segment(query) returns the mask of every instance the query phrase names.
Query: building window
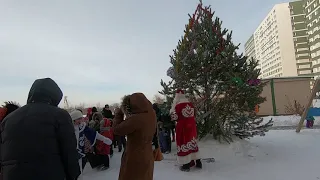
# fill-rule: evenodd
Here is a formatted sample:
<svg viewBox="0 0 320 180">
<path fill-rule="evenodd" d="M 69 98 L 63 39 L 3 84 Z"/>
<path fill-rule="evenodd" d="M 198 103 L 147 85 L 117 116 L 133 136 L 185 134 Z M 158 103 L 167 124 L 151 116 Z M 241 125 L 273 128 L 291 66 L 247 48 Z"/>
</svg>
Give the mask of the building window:
<svg viewBox="0 0 320 180">
<path fill-rule="evenodd" d="M 298 67 L 299 69 L 306 68 L 310 68 L 310 64 L 305 64 L 307 65 L 299 65 Z"/>
<path fill-rule="evenodd" d="M 304 53 L 302 54 L 297 54 L 296 57 L 302 57 L 309 56 L 309 54 L 308 53 Z"/>
<path fill-rule="evenodd" d="M 303 63 L 310 62 L 309 59 L 300 59 L 302 60 L 297 60 L 297 63 Z"/>
<path fill-rule="evenodd" d="M 305 51 L 310 49 L 308 48 L 299 48 L 298 47 L 297 52 L 301 51 Z"/>
<path fill-rule="evenodd" d="M 299 74 L 310 74 L 311 72 L 311 70 L 306 70 L 302 71 L 299 71 Z"/>
</svg>

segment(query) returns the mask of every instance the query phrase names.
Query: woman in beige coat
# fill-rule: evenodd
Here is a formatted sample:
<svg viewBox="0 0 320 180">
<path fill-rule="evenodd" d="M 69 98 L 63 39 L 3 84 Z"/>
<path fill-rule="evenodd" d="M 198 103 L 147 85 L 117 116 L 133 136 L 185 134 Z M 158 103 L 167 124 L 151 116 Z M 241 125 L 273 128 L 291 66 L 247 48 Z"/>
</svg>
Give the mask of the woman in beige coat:
<svg viewBox="0 0 320 180">
<path fill-rule="evenodd" d="M 117 109 L 115 114 L 114 133 L 116 135 L 122 136 L 127 135 L 127 145 L 121 161 L 121 166 L 119 176 L 119 180 L 153 180 L 154 160 L 153 156 L 152 143 L 153 136 L 156 131 L 156 116 L 151 103 L 142 93 L 136 93 L 124 97 L 121 107 L 121 109 Z M 124 121 L 124 114 L 127 117 Z"/>
</svg>

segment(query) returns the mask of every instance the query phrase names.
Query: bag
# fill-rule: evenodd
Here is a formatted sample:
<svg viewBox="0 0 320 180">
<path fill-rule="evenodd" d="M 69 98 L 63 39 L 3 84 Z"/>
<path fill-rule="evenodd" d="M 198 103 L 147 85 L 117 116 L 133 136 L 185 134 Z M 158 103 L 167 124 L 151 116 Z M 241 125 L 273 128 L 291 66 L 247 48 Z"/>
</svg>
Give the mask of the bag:
<svg viewBox="0 0 320 180">
<path fill-rule="evenodd" d="M 162 161 L 163 160 L 163 156 L 161 151 L 160 148 L 157 148 L 153 150 L 154 161 Z"/>
</svg>

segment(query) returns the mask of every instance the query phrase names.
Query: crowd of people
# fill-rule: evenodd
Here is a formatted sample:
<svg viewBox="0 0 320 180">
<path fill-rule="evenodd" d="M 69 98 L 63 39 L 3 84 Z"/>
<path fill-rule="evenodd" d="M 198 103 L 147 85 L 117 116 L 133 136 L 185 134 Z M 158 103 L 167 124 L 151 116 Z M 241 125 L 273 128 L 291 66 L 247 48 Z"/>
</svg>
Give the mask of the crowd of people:
<svg viewBox="0 0 320 180">
<path fill-rule="evenodd" d="M 197 132 L 195 118 L 195 110 L 193 105 L 186 97 L 182 90 L 178 90 L 169 113 L 163 114 L 157 104 L 152 104 L 142 92 L 124 96 L 120 107 L 115 109 L 113 114 L 107 104 L 100 113 L 96 107 L 88 108 L 85 117 L 83 110 L 77 109 L 73 110 L 69 113 L 58 106 L 63 96 L 61 89 L 51 78 L 36 79 L 28 94 L 27 104 L 21 107 L 13 102 L 8 102 L 0 109 L 1 131 L 1 152 L 1 173 L 0 180 L 73 180 L 82 179 L 82 172 L 88 162 L 93 169 L 105 170 L 110 167 L 110 159 L 113 154 L 113 149 L 118 147 L 118 151 L 122 152 L 119 180 L 153 180 L 154 162 L 163 158 L 155 158 L 157 150 L 165 154 L 171 152 L 171 142 L 177 142 L 177 161 L 181 165 L 180 170 L 189 171 L 191 167 L 202 168 L 197 141 Z"/>
</svg>

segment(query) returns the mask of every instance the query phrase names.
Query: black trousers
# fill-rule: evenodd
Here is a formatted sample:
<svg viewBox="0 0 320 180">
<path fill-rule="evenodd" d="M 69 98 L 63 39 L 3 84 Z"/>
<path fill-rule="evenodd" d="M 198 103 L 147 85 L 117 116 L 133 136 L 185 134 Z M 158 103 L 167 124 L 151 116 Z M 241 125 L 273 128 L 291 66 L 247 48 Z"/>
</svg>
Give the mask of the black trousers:
<svg viewBox="0 0 320 180">
<path fill-rule="evenodd" d="M 109 167 L 109 156 L 107 155 L 98 155 L 99 158 L 101 162 L 101 165 L 102 163 L 104 167 Z"/>
<path fill-rule="evenodd" d="M 165 138 L 167 145 L 167 149 L 168 147 L 167 151 L 171 152 L 171 147 L 172 143 L 171 138 L 169 133 L 168 136 L 165 137 Z"/>
<path fill-rule="evenodd" d="M 110 147 L 110 156 L 112 156 L 114 152 L 113 149 L 113 143 Z"/>
<path fill-rule="evenodd" d="M 172 127 L 171 129 L 172 139 L 176 140 L 175 139 L 175 127 Z"/>
<path fill-rule="evenodd" d="M 84 169 L 86 164 L 88 160 L 87 161 L 87 157 L 83 157 L 82 160 L 82 171 Z"/>
<path fill-rule="evenodd" d="M 118 136 L 114 135 L 113 142 L 112 144 L 115 149 L 117 146 L 117 137 Z"/>
<path fill-rule="evenodd" d="M 122 145 L 125 150 L 126 147 L 126 140 L 125 136 L 122 136 L 121 139 Z"/>
<path fill-rule="evenodd" d="M 118 149 L 120 153 L 122 150 L 123 147 L 125 150 L 126 146 L 126 141 L 125 136 L 117 136 Z"/>
<path fill-rule="evenodd" d="M 92 153 L 88 153 L 86 156 L 88 161 L 89 161 L 90 164 L 92 168 L 94 168 L 98 167 L 102 165 L 102 161 L 100 156 Z"/>
</svg>

